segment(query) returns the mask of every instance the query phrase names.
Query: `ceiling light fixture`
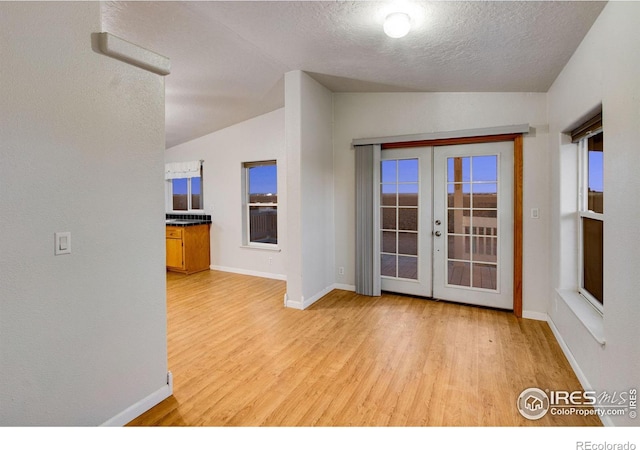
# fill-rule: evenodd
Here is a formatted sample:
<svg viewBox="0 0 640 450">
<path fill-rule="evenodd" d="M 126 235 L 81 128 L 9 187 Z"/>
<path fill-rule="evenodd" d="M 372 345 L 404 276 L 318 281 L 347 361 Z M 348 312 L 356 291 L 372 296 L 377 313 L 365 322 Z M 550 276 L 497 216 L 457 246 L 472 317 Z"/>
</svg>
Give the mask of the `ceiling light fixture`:
<svg viewBox="0 0 640 450">
<path fill-rule="evenodd" d="M 388 15 L 385 20 L 383 27 L 384 31 L 389 37 L 396 38 L 400 38 L 406 36 L 410 30 L 411 26 L 411 20 L 408 14 L 401 12 L 396 12 Z"/>
</svg>

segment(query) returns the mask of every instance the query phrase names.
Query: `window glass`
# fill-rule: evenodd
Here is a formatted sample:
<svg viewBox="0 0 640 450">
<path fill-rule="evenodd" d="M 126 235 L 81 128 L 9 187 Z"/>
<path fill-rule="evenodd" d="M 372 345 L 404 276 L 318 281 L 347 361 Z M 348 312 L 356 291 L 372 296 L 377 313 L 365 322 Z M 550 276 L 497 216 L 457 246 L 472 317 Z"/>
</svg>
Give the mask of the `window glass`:
<svg viewBox="0 0 640 450">
<path fill-rule="evenodd" d="M 418 241 L 419 181 L 419 159 L 385 160 L 381 161 L 381 201 L 380 216 L 382 235 L 381 275 L 385 277 L 413 279 L 417 279 L 418 261 Z"/>
<path fill-rule="evenodd" d="M 598 302 L 603 303 L 603 221 L 586 218 L 582 218 L 583 240 L 583 286 Z"/>
<path fill-rule="evenodd" d="M 419 186 L 417 182 L 416 183 L 404 184 L 398 184 L 398 200 L 400 206 L 411 206 L 418 207 L 418 194 Z"/>
<path fill-rule="evenodd" d="M 381 162 L 381 183 L 391 183 L 395 184 L 397 180 L 397 160 L 385 160 Z"/>
<path fill-rule="evenodd" d="M 398 181 L 402 183 L 403 182 L 407 182 L 418 183 L 418 177 L 419 159 L 407 159 L 405 160 L 398 160 Z"/>
<path fill-rule="evenodd" d="M 267 161 L 268 162 L 245 163 L 246 186 L 245 199 L 247 208 L 246 213 L 247 219 L 245 236 L 248 243 L 265 244 L 278 244 L 277 226 L 278 202 L 277 185 L 277 166 L 275 161 Z"/>
<path fill-rule="evenodd" d="M 453 157 L 447 159 L 448 180 L 447 185 L 447 222 L 448 240 L 447 253 L 449 261 L 447 268 L 448 284 L 495 290 L 497 285 L 498 257 L 498 167 L 499 161 L 497 155 Z"/>
<path fill-rule="evenodd" d="M 173 179 L 172 181 L 173 211 L 184 211 L 188 210 L 188 179 L 184 178 L 180 178 L 178 179 Z"/>
<path fill-rule="evenodd" d="M 171 198 L 171 207 L 173 211 L 180 211 L 203 210 L 202 176 L 198 177 L 188 178 L 178 178 L 170 180 Z"/>
<path fill-rule="evenodd" d="M 466 182 L 470 181 L 471 177 L 471 173 L 470 168 L 471 166 L 469 157 L 458 157 L 454 158 L 449 158 L 447 165 L 447 178 L 448 182 Z"/>
<path fill-rule="evenodd" d="M 578 281 L 579 293 L 597 309 L 602 313 L 604 304 L 603 287 L 603 246 L 604 214 L 604 138 L 602 113 L 600 112 L 575 128 L 570 132 L 572 142 L 578 144 L 579 158 L 578 215 L 578 252 L 579 270 Z"/>
<path fill-rule="evenodd" d="M 277 168 L 275 164 L 270 165 L 264 165 L 249 167 L 248 171 L 249 187 L 249 203 L 273 203 L 277 202 Z"/>
<path fill-rule="evenodd" d="M 263 206 L 250 206 L 250 242 L 273 244 L 277 244 L 277 207 L 271 206 L 261 207 Z"/>
<path fill-rule="evenodd" d="M 497 156 L 490 155 L 488 156 L 474 156 L 472 160 L 472 164 L 473 178 L 474 182 L 495 182 L 498 180 L 497 175 L 497 171 L 498 167 L 497 162 Z"/>
<path fill-rule="evenodd" d="M 600 310 L 604 304 L 603 287 L 603 240 L 604 218 L 604 178 L 603 173 L 604 133 L 599 132 L 594 135 L 586 135 L 580 142 L 580 156 L 582 163 L 580 190 L 581 198 L 579 215 L 580 245 L 580 292 L 593 304 Z"/>
<path fill-rule="evenodd" d="M 202 202 L 202 185 L 200 177 L 190 178 L 191 186 L 191 209 L 203 209 Z"/>
<path fill-rule="evenodd" d="M 587 147 L 588 149 L 588 181 L 587 185 L 588 191 L 588 210 L 598 213 L 604 213 L 603 202 L 603 197 L 604 193 L 603 184 L 603 133 L 600 133 L 588 139 Z"/>
</svg>

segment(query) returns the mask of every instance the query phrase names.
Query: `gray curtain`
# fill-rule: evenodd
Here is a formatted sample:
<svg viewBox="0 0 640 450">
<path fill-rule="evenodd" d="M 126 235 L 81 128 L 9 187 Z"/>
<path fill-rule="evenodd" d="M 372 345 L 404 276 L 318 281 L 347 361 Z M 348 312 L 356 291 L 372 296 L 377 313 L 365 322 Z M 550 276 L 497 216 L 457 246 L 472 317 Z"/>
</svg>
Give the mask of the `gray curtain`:
<svg viewBox="0 0 640 450">
<path fill-rule="evenodd" d="M 379 208 L 380 186 L 380 167 L 381 148 L 380 144 L 355 146 L 356 164 L 356 281 L 356 293 L 371 296 L 379 296 L 381 292 L 380 281 L 380 212 Z"/>
</svg>

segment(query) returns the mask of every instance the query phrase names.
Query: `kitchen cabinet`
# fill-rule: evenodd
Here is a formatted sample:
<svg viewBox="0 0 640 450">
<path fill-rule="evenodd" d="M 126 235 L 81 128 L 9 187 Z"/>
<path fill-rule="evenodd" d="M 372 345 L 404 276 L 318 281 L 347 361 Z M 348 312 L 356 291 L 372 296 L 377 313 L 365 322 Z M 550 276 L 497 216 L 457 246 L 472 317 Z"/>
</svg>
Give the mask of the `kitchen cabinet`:
<svg viewBox="0 0 640 450">
<path fill-rule="evenodd" d="M 180 227 L 181 226 L 166 226 L 166 264 L 167 270 L 189 274 L 210 269 L 210 249 L 209 224 L 196 225 Z"/>
</svg>

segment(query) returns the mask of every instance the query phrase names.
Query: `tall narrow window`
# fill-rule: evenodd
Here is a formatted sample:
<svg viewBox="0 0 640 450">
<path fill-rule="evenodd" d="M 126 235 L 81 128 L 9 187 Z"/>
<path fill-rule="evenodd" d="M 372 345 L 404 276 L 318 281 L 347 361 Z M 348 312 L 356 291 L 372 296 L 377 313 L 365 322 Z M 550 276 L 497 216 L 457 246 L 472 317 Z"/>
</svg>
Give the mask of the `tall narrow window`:
<svg viewBox="0 0 640 450">
<path fill-rule="evenodd" d="M 244 162 L 244 177 L 245 183 L 244 196 L 246 227 L 245 238 L 248 245 L 263 246 L 273 246 L 278 243 L 277 226 L 278 199 L 277 190 L 277 166 L 276 161 Z"/>
<path fill-rule="evenodd" d="M 598 115 L 577 129 L 572 134 L 573 141 L 578 143 L 580 168 L 578 198 L 578 206 L 580 263 L 579 286 L 580 293 L 596 307 L 599 311 L 603 310 L 604 303 L 603 288 L 603 241 L 604 219 L 604 181 L 603 170 L 604 136 L 602 125 L 602 116 Z"/>
</svg>

